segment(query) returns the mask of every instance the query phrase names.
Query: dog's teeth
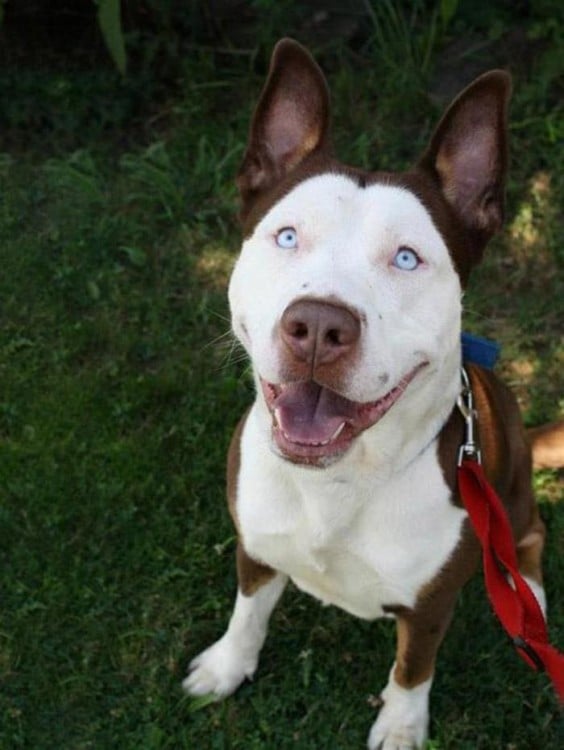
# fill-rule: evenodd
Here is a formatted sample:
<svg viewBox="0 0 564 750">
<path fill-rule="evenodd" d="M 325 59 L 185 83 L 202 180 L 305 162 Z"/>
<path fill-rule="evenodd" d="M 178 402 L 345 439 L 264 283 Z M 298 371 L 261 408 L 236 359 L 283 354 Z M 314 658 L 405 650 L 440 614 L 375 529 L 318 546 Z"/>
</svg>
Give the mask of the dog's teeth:
<svg viewBox="0 0 564 750">
<path fill-rule="evenodd" d="M 279 427 L 281 426 L 280 413 L 280 408 L 276 408 L 273 413 L 275 424 Z"/>
<path fill-rule="evenodd" d="M 342 422 L 330 439 L 331 440 L 326 443 L 336 440 L 338 438 L 345 426 L 345 422 Z"/>
</svg>

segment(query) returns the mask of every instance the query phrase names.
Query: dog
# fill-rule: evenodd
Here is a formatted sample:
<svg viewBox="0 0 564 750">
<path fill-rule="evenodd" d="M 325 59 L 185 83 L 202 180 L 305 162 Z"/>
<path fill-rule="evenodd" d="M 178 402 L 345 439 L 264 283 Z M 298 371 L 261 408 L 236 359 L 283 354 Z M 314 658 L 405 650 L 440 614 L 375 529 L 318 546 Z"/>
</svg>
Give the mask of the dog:
<svg viewBox="0 0 564 750">
<path fill-rule="evenodd" d="M 225 635 L 191 662 L 184 687 L 191 695 L 227 696 L 255 672 L 270 616 L 290 578 L 300 590 L 363 619 L 394 617 L 397 629 L 397 649 L 377 717 L 369 733 L 368 748 L 394 750 L 422 747 L 428 734 L 429 698 L 437 652 L 450 622 L 458 592 L 478 567 L 481 551 L 457 492 L 457 454 L 464 435 L 464 421 L 456 405 L 461 389 L 461 299 L 471 271 L 481 259 L 488 240 L 502 226 L 507 162 L 507 116 L 511 76 L 500 69 L 485 73 L 464 90 L 447 109 L 418 162 L 406 173 L 371 172 L 347 166 L 336 160 L 331 147 L 329 94 L 324 75 L 306 49 L 286 38 L 274 48 L 270 70 L 252 120 L 246 152 L 237 178 L 245 239 L 229 283 L 229 298 L 233 331 L 251 359 L 257 398 L 235 430 L 228 456 L 228 501 L 238 536 L 237 557 L 238 589 L 234 610 Z M 504 502 L 516 542 L 519 567 L 545 611 L 541 561 L 545 532 L 531 489 L 531 453 L 515 398 L 491 371 L 469 364 L 467 369 L 479 418 L 479 439 L 485 472 Z"/>
</svg>

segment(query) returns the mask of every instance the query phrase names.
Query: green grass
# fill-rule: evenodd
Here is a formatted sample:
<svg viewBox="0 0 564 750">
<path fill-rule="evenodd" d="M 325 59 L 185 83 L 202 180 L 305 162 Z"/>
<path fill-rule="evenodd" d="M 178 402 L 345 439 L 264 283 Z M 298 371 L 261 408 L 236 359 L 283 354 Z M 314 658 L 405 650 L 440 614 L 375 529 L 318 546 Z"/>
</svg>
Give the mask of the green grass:
<svg viewBox="0 0 564 750">
<path fill-rule="evenodd" d="M 223 499 L 223 466 L 231 429 L 252 396 L 245 363 L 229 341 L 225 285 L 239 242 L 233 180 L 242 152 L 250 111 L 261 81 L 243 64 L 224 66 L 204 54 L 185 66 L 183 79 L 152 124 L 132 120 L 126 92 L 120 105 L 113 88 L 104 96 L 99 73 L 66 78 L 73 105 L 57 120 L 52 90 L 62 74 L 37 73 L 10 104 L 11 145 L 0 157 L 0 748 L 161 750 L 170 749 L 362 748 L 374 715 L 374 697 L 385 681 L 393 655 L 394 629 L 385 623 L 363 623 L 290 590 L 275 614 L 256 680 L 224 703 L 204 706 L 183 696 L 179 687 L 188 659 L 221 634 L 230 612 L 234 590 L 234 537 Z M 468 328 L 498 338 L 504 346 L 501 370 L 519 394 L 528 424 L 555 418 L 561 408 L 563 351 L 559 337 L 563 310 L 564 172 L 563 112 L 554 51 L 564 24 L 533 21 L 528 29 L 544 39 L 542 53 L 518 73 L 512 116 L 512 171 L 507 228 L 475 277 L 465 301 Z M 434 694 L 430 750 L 559 750 L 564 744 L 564 726 L 546 678 L 530 673 L 512 651 L 490 613 L 479 579 L 462 593 L 456 618 L 442 649 Z M 423 144 L 436 112 L 418 81 L 407 102 L 379 71 L 377 51 L 369 44 L 353 57 L 345 48 L 324 52 L 335 102 L 336 141 L 342 156 L 358 163 L 403 167 Z M 559 477 L 546 471 L 535 478 L 549 537 L 545 564 L 552 639 L 564 649 L 564 508 Z M 36 111 L 30 105 L 29 90 L 46 109 L 50 135 L 21 129 Z M 468 31 L 472 19 L 454 16 L 453 36 Z M 104 113 L 107 120 L 88 121 L 89 105 Z M 393 44 L 381 64 L 400 59 Z M 431 52 L 435 63 L 441 58 L 440 38 Z M 118 127 L 129 128 L 120 142 Z"/>
</svg>

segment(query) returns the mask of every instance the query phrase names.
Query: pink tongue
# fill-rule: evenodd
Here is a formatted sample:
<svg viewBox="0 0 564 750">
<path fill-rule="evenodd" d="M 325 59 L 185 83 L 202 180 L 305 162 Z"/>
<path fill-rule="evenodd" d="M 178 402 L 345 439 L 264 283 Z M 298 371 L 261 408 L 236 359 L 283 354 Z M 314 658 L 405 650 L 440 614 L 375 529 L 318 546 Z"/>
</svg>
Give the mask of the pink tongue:
<svg viewBox="0 0 564 750">
<path fill-rule="evenodd" d="M 331 440 L 339 428 L 346 420 L 351 421 L 355 415 L 355 404 L 330 390 L 312 382 L 298 382 L 287 385 L 274 403 L 279 425 L 287 438 L 293 442 L 309 445 L 322 444 Z"/>
</svg>

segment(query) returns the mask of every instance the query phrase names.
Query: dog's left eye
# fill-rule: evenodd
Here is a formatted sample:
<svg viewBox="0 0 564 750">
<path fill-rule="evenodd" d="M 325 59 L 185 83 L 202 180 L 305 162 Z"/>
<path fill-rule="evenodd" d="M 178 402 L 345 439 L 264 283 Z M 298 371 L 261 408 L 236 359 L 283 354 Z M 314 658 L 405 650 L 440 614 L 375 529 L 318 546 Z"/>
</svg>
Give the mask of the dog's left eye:
<svg viewBox="0 0 564 750">
<path fill-rule="evenodd" d="M 292 249 L 297 248 L 298 242 L 297 231 L 292 227 L 286 227 L 278 231 L 276 235 L 276 242 L 279 247 L 286 249 Z"/>
<path fill-rule="evenodd" d="M 402 245 L 398 250 L 392 262 L 393 265 L 400 270 L 409 271 L 415 270 L 419 266 L 421 262 L 419 257 L 415 251 L 408 247 Z"/>
</svg>

